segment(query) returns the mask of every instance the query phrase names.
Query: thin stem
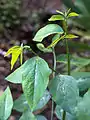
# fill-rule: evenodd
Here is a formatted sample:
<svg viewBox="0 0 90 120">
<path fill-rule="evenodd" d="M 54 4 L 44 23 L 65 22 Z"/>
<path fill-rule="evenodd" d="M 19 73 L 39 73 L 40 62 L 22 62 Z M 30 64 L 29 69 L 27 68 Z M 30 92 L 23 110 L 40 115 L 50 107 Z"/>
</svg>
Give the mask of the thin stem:
<svg viewBox="0 0 90 120">
<path fill-rule="evenodd" d="M 66 116 L 66 112 L 64 110 L 63 113 L 62 120 L 65 120 Z"/>
<path fill-rule="evenodd" d="M 66 38 L 66 47 L 67 55 L 68 67 L 68 75 L 70 75 L 70 60 L 69 49 L 68 44 L 68 40 Z"/>
<path fill-rule="evenodd" d="M 55 77 L 56 65 L 56 58 L 55 49 L 53 47 L 53 57 L 54 69 L 53 67 L 54 70 L 52 76 L 53 74 L 53 79 Z M 54 108 L 54 101 L 52 99 L 52 105 L 51 116 L 51 120 L 53 120 Z"/>
<path fill-rule="evenodd" d="M 68 67 L 68 75 L 70 75 L 70 57 L 69 53 L 68 40 L 66 38 L 66 49 L 67 55 Z M 63 25 L 66 36 L 68 32 L 67 20 L 66 18 L 64 22 L 63 20 Z M 65 120 L 66 118 L 66 111 L 63 111 L 63 113 L 62 120 Z"/>
</svg>

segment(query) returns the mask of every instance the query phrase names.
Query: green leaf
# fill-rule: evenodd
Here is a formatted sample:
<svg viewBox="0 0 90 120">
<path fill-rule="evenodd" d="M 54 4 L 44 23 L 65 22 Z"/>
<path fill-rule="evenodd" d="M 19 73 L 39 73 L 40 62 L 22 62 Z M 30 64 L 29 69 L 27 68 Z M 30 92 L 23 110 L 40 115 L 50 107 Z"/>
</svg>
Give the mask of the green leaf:
<svg viewBox="0 0 90 120">
<path fill-rule="evenodd" d="M 59 14 L 64 16 L 64 13 L 58 10 L 56 10 L 57 14 L 58 12 Z"/>
<path fill-rule="evenodd" d="M 58 34 L 54 35 L 54 37 L 52 39 L 52 41 L 54 41 L 60 38 L 60 34 Z"/>
<path fill-rule="evenodd" d="M 13 101 L 11 93 L 9 87 L 7 87 L 7 88 L 3 94 L 4 95 L 0 96 L 0 120 L 7 120 L 11 113 L 13 105 Z"/>
<path fill-rule="evenodd" d="M 36 116 L 37 120 L 47 120 L 44 116 L 40 115 L 38 115 Z"/>
<path fill-rule="evenodd" d="M 27 102 L 24 94 L 22 94 L 19 98 L 14 101 L 14 104 L 13 109 L 17 110 L 15 111 L 23 112 L 29 109 L 30 109 L 29 106 Z"/>
<path fill-rule="evenodd" d="M 28 110 L 26 111 L 25 111 L 22 115 L 19 120 L 37 120 L 36 117 L 32 114 L 34 113 L 32 113 Z"/>
<path fill-rule="evenodd" d="M 53 80 L 52 79 L 50 84 L 49 87 L 50 91 L 52 95 L 53 100 L 57 103 L 56 104 L 61 106 L 62 108 L 63 109 L 68 112 L 72 113 L 74 108 L 77 104 L 77 103 L 79 96 L 79 91 L 76 81 L 73 77 L 66 75 L 60 75 L 56 76 Z"/>
<path fill-rule="evenodd" d="M 50 19 L 48 20 L 51 21 L 55 21 L 60 20 L 64 20 L 64 17 L 61 15 L 52 15 Z"/>
<path fill-rule="evenodd" d="M 33 41 L 42 42 L 43 39 L 48 36 L 52 34 L 59 33 L 59 34 L 63 34 L 63 30 L 59 25 L 55 24 L 49 24 L 39 30 L 36 34 L 33 40 Z"/>
<path fill-rule="evenodd" d="M 78 38 L 78 36 L 71 34 L 69 34 L 64 37 L 68 39 Z"/>
<path fill-rule="evenodd" d="M 72 72 L 71 75 L 77 80 L 78 86 L 80 91 L 83 91 L 89 88 L 90 88 L 90 72 Z"/>
<path fill-rule="evenodd" d="M 52 50 L 51 48 L 45 48 L 45 47 L 42 43 L 38 43 L 37 45 L 38 49 L 44 52 L 44 53 L 48 53 L 53 51 Z"/>
<path fill-rule="evenodd" d="M 41 98 L 34 111 L 41 109 L 47 104 L 51 97 L 49 92 L 46 90 L 42 98 Z"/>
<path fill-rule="evenodd" d="M 78 16 L 80 15 L 74 12 L 72 12 L 68 14 L 68 17 L 73 17 Z"/>
<path fill-rule="evenodd" d="M 63 110 L 58 104 L 55 109 L 55 113 L 57 117 L 57 118 L 61 120 L 63 115 Z M 71 114 L 67 112 L 66 113 L 66 119 L 64 120 L 76 120 L 75 116 L 74 116 Z"/>
<path fill-rule="evenodd" d="M 81 99 L 78 103 L 76 108 L 75 106 L 75 112 L 77 119 L 78 120 L 90 120 L 90 88 L 86 94 L 85 94 L 83 98 L 81 98 Z"/>
<path fill-rule="evenodd" d="M 61 40 L 63 40 L 65 35 L 63 37 L 62 35 L 59 39 L 57 36 L 57 39 L 52 41 L 52 43 L 47 47 L 48 49 L 53 47 Z"/>
<path fill-rule="evenodd" d="M 10 48 L 5 55 L 5 57 L 11 54 L 12 54 L 11 65 L 11 69 L 12 71 L 13 67 L 17 60 L 20 54 L 21 57 L 20 58 L 21 65 L 22 63 L 22 54 L 23 48 L 19 46 L 15 46 L 11 48 Z"/>
<path fill-rule="evenodd" d="M 49 75 L 51 74 L 51 70 L 49 69 L 48 65 L 43 59 L 38 57 L 33 57 L 35 58 L 31 58 L 28 62 L 28 64 L 29 65 L 25 66 L 24 71 L 22 74 L 23 76 L 22 85 L 24 93 L 29 105 L 31 110 L 33 111 L 37 105 L 44 94 L 45 91 L 48 85 L 49 79 Z"/>
<path fill-rule="evenodd" d="M 24 112 L 25 110 L 30 109 L 27 101 L 26 100 L 25 95 L 23 94 L 16 100 L 15 100 L 13 108 L 14 109 L 20 112 Z M 34 111 L 38 110 L 42 108 L 47 104 L 51 97 L 48 91 L 46 90 L 43 96 L 40 100 L 38 104 L 34 110 Z"/>
<path fill-rule="evenodd" d="M 17 69 L 15 71 L 5 78 L 5 80 L 9 81 L 10 82 L 19 84 L 22 83 L 22 75 L 23 67 L 22 66 Z"/>
<path fill-rule="evenodd" d="M 70 55 L 70 63 L 77 66 L 82 67 L 90 63 L 90 60 L 85 58 L 74 55 Z M 67 54 L 61 54 L 63 55 L 58 55 L 57 58 L 57 62 L 61 62 L 67 64 Z"/>
</svg>

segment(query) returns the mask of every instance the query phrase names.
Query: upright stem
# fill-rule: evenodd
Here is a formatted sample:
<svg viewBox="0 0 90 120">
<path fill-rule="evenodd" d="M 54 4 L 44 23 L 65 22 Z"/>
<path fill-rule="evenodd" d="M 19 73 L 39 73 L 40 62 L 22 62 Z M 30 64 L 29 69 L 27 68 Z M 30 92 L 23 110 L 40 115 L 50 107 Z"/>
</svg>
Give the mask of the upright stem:
<svg viewBox="0 0 90 120">
<path fill-rule="evenodd" d="M 56 66 L 56 58 L 55 49 L 53 47 L 53 63 L 54 67 L 53 68 L 55 71 L 53 71 L 53 79 L 55 76 Z M 51 116 L 51 120 L 53 120 L 54 108 L 54 101 L 52 99 L 52 105 Z"/>
<path fill-rule="evenodd" d="M 68 40 L 66 38 L 66 47 L 67 55 L 68 67 L 68 75 L 70 75 L 70 60 L 69 49 L 68 44 Z"/>
<path fill-rule="evenodd" d="M 70 57 L 69 53 L 68 40 L 66 38 L 66 49 L 67 55 L 68 67 L 68 75 L 70 75 Z M 64 30 L 66 35 L 67 35 L 68 31 L 67 20 L 67 18 L 63 23 Z M 62 120 L 65 120 L 66 116 L 66 111 L 63 111 L 63 113 Z"/>
</svg>

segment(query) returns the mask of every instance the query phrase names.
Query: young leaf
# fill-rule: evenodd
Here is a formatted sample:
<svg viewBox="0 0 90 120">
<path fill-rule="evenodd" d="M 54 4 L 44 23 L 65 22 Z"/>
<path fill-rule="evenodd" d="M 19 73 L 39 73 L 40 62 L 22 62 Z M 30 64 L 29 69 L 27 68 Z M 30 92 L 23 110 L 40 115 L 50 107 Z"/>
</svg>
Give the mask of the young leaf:
<svg viewBox="0 0 90 120">
<path fill-rule="evenodd" d="M 10 48 L 5 55 L 5 57 L 11 54 L 12 54 L 11 65 L 11 69 L 12 71 L 13 67 L 17 60 L 20 54 L 21 56 L 21 57 L 20 61 L 22 65 L 22 52 L 23 48 L 18 46 L 13 46 L 15 47 Z"/>
<path fill-rule="evenodd" d="M 39 49 L 45 53 L 53 52 L 52 51 L 52 49 L 51 48 L 47 49 L 49 48 L 45 48 L 45 47 L 42 43 L 38 43 L 37 45 L 38 49 Z"/>
<path fill-rule="evenodd" d="M 77 79 L 78 86 L 80 91 L 83 91 L 89 88 L 90 88 L 90 72 L 72 72 L 71 75 L 76 79 Z"/>
<path fill-rule="evenodd" d="M 45 90 L 47 87 L 49 80 L 49 75 L 51 74 L 51 70 L 49 68 L 47 63 L 42 59 L 38 57 L 33 57 L 35 58 L 31 58 L 29 61 L 28 65 L 26 66 L 24 67 L 26 67 L 23 73 L 22 74 L 23 76 L 22 85 L 24 93 L 29 105 L 31 110 L 33 111 L 39 102 L 41 98 L 44 94 Z"/>
<path fill-rule="evenodd" d="M 64 16 L 64 13 L 58 10 L 56 10 L 57 14 L 58 12 L 59 14 Z"/>
<path fill-rule="evenodd" d="M 64 17 L 61 15 L 52 15 L 50 19 L 48 20 L 51 21 L 55 21 L 60 20 L 64 20 Z"/>
<path fill-rule="evenodd" d="M 64 39 L 64 36 L 61 36 L 59 39 L 57 36 L 57 39 L 52 41 L 52 42 L 47 48 L 49 49 L 55 46 L 59 41 Z"/>
<path fill-rule="evenodd" d="M 74 12 L 72 12 L 68 14 L 68 17 L 73 17 L 78 16 L 80 15 Z"/>
<path fill-rule="evenodd" d="M 59 33 L 59 34 L 63 34 L 63 30 L 59 25 L 55 24 L 49 24 L 39 30 L 36 34 L 33 40 L 33 41 L 42 42 L 43 39 L 48 36 L 52 34 Z"/>
<path fill-rule="evenodd" d="M 57 105 L 60 105 L 62 109 L 63 109 L 67 112 L 73 113 L 73 110 L 74 108 L 77 104 L 79 96 L 79 91 L 76 80 L 72 77 L 67 75 L 60 75 L 56 76 L 53 80 L 52 79 L 49 86 L 50 92 L 52 95 L 53 100 L 55 101 Z"/>
<path fill-rule="evenodd" d="M 0 120 L 7 120 L 11 113 L 13 105 L 13 101 L 11 93 L 9 87 L 7 87 L 7 88 L 3 94 L 4 95 L 0 96 Z"/>
<path fill-rule="evenodd" d="M 52 39 L 52 41 L 54 41 L 60 38 L 60 34 L 58 34 L 54 35 L 54 37 Z"/>
<path fill-rule="evenodd" d="M 78 38 L 78 36 L 71 34 L 69 34 L 64 37 L 68 39 Z"/>
<path fill-rule="evenodd" d="M 24 112 L 24 111 L 29 109 L 30 110 L 29 106 L 24 94 L 22 94 L 18 99 L 14 101 L 14 104 L 13 109 L 14 109 L 20 112 Z M 49 92 L 46 90 L 43 96 L 40 100 L 38 104 L 34 110 L 34 111 L 38 110 L 42 108 L 47 104 L 51 97 Z"/>
<path fill-rule="evenodd" d="M 75 106 L 75 112 L 77 119 L 78 120 L 90 120 L 90 88 L 86 94 L 85 94 L 83 98 L 81 98 L 81 99 L 78 103 L 76 108 Z"/>
</svg>

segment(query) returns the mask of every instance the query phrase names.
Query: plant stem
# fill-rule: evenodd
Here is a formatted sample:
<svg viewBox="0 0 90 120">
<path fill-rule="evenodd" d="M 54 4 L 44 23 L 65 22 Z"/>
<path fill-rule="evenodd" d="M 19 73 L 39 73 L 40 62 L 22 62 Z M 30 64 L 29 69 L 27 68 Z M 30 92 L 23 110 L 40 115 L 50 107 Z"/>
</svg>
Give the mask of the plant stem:
<svg viewBox="0 0 90 120">
<path fill-rule="evenodd" d="M 55 49 L 53 47 L 53 61 L 54 67 L 53 68 L 54 70 L 52 76 L 53 74 L 53 79 L 55 77 L 56 65 L 56 58 Z M 54 101 L 52 99 L 52 105 L 51 116 L 51 120 L 53 120 L 54 108 Z"/>
<path fill-rule="evenodd" d="M 67 55 L 68 67 L 68 75 L 70 75 L 70 60 L 69 49 L 68 44 L 68 40 L 66 38 L 66 47 Z M 65 120 L 66 116 L 66 112 L 64 110 L 63 113 L 62 120 Z"/>
<path fill-rule="evenodd" d="M 68 40 L 66 38 L 66 49 L 67 55 L 68 67 L 68 75 L 70 75 L 70 57 L 69 53 Z M 64 22 L 63 20 L 63 25 L 66 36 L 68 32 L 67 20 L 66 18 Z M 63 111 L 63 113 L 62 120 L 65 120 L 66 116 L 66 111 Z"/>
<path fill-rule="evenodd" d="M 68 40 L 66 38 L 66 47 L 67 55 L 68 67 L 68 75 L 70 75 L 70 60 L 69 49 L 68 44 Z"/>
</svg>

